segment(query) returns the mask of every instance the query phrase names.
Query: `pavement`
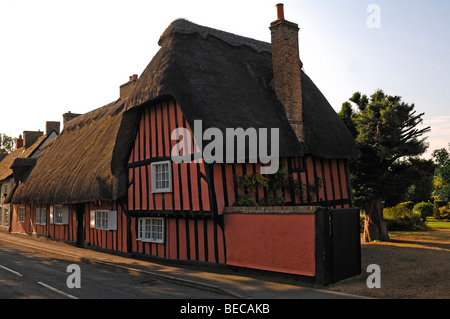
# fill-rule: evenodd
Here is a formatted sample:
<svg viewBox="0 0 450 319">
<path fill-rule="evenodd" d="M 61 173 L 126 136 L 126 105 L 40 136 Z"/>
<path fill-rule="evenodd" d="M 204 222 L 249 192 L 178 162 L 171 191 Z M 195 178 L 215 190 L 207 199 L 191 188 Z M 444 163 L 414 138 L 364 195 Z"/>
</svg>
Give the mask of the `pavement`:
<svg viewBox="0 0 450 319">
<path fill-rule="evenodd" d="M 112 254 L 98 251 L 91 249 L 78 247 L 62 242 L 25 235 L 0 232 L 0 242 L 5 242 L 23 246 L 34 249 L 77 263 L 84 263 L 95 264 L 116 269 L 116 270 L 126 272 L 132 275 L 156 277 L 161 280 L 221 294 L 232 299 L 360 299 L 366 297 L 362 296 L 335 292 L 323 287 L 317 287 L 313 283 L 298 276 L 280 274 L 240 268 L 231 268 L 225 265 L 207 264 L 189 264 L 166 261 L 143 259 L 137 256 Z"/>
</svg>

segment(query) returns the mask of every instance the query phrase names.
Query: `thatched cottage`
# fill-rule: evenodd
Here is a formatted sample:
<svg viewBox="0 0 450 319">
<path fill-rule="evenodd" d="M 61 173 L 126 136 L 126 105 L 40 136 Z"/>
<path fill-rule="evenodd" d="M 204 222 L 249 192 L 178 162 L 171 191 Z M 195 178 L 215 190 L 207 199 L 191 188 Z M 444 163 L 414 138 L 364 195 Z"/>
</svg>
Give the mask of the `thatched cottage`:
<svg viewBox="0 0 450 319">
<path fill-rule="evenodd" d="M 11 206 L 9 203 L 9 198 L 14 192 L 19 182 L 19 177 L 23 171 L 27 171 L 34 166 L 37 157 L 41 152 L 43 147 L 57 136 L 60 130 L 60 123 L 47 121 L 46 124 L 46 132 L 38 131 L 24 131 L 16 141 L 16 149 L 10 153 L 2 157 L 0 161 L 0 230 L 6 231 L 10 231 L 11 223 Z M 20 218 L 25 224 L 25 215 L 21 214 Z"/>
<path fill-rule="evenodd" d="M 323 267 L 318 251 L 320 242 L 316 212 L 322 207 L 327 210 L 351 208 L 351 187 L 349 183 L 348 159 L 359 156 L 359 152 L 348 130 L 326 99 L 301 67 L 298 46 L 298 26 L 284 19 L 282 6 L 278 6 L 278 19 L 271 24 L 272 43 L 267 43 L 198 25 L 182 19 L 174 21 L 164 32 L 159 41 L 160 49 L 140 76 L 133 76 L 120 88 L 121 96 L 117 101 L 75 118 L 66 125 L 58 138 L 42 152 L 25 182 L 19 184 L 11 200 L 16 214 L 22 209 L 29 214 L 34 234 L 109 250 L 175 260 L 221 263 L 318 277 Z M 260 184 L 253 191 L 240 184 L 244 177 L 251 178 L 257 176 L 266 163 L 252 157 L 249 144 L 244 147 L 245 155 L 236 152 L 225 160 L 210 162 L 202 153 L 213 140 L 205 136 L 209 129 L 225 136 L 229 128 L 239 128 L 246 133 L 250 129 L 277 129 L 278 138 L 276 145 L 280 166 L 285 173 L 284 182 L 277 190 L 271 190 Z M 190 134 L 183 136 L 185 157 L 191 161 L 175 161 L 172 153 L 180 142 L 179 135 L 173 133 L 177 128 Z M 259 208 L 232 207 L 240 198 L 251 199 Z M 36 215 L 47 212 L 46 223 L 35 223 Z M 261 207 L 275 198 L 283 207 Z M 225 158 L 231 150 L 215 148 L 215 156 L 223 150 Z"/>
</svg>

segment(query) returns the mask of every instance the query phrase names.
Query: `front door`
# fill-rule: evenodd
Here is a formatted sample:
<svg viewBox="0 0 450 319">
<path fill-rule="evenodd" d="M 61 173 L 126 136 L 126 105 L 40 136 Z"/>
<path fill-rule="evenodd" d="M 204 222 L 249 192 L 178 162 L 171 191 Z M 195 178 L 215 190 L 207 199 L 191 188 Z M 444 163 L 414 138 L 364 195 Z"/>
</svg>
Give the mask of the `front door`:
<svg viewBox="0 0 450 319">
<path fill-rule="evenodd" d="M 77 245 L 79 246 L 83 246 L 84 244 L 84 230 L 85 226 L 84 209 L 84 205 L 78 204 L 75 206 L 75 210 L 77 218 Z"/>
</svg>

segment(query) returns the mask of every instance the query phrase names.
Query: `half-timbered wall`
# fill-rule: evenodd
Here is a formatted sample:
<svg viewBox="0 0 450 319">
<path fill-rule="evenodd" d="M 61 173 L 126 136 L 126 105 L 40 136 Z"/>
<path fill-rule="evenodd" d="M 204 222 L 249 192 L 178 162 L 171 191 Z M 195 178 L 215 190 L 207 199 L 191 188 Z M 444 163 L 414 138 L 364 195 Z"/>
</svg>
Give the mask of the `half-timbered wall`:
<svg viewBox="0 0 450 319">
<path fill-rule="evenodd" d="M 281 167 L 288 172 L 288 182 L 286 187 L 281 190 L 287 205 L 313 205 L 334 208 L 348 208 L 351 204 L 350 192 L 348 178 L 347 161 L 339 159 L 321 159 L 308 155 L 301 158 L 282 158 L 280 161 Z M 214 195 L 216 199 L 219 213 L 223 212 L 223 209 L 234 204 L 238 196 L 247 192 L 234 181 L 247 174 L 260 173 L 260 163 L 253 164 L 249 163 L 244 164 L 215 164 L 213 177 L 214 183 Z M 261 187 L 252 195 L 255 202 L 259 203 L 272 194 L 268 194 L 268 190 Z M 297 184 L 296 181 L 300 181 L 304 191 L 299 193 L 298 188 L 288 186 Z"/>
<path fill-rule="evenodd" d="M 172 101 L 167 101 L 143 109 L 136 138 L 128 164 L 128 207 L 129 211 L 162 212 L 169 213 L 173 212 L 182 213 L 207 212 L 211 211 L 211 206 L 205 168 L 204 163 L 172 163 L 172 179 L 173 191 L 166 193 L 151 193 L 151 163 L 171 160 L 171 149 L 176 145 L 176 141 L 171 141 L 170 137 L 172 132 L 175 128 L 183 128 L 190 129 L 177 105 Z"/>
<path fill-rule="evenodd" d="M 15 233 L 32 234 L 49 238 L 59 240 L 92 246 L 104 249 L 124 252 L 128 252 L 127 245 L 127 230 L 129 227 L 123 207 L 118 201 L 99 201 L 74 205 L 65 205 L 67 208 L 67 219 L 62 223 L 58 223 L 51 218 L 50 208 L 55 205 L 38 204 L 24 205 L 14 205 L 11 228 L 11 232 Z M 109 230 L 97 229 L 91 222 L 91 216 L 90 212 L 97 210 L 106 210 L 117 211 L 116 219 L 117 230 Z M 37 209 L 45 208 L 45 219 L 39 221 L 36 217 Z M 25 218 L 23 222 L 19 222 L 19 211 L 20 207 L 25 207 Z M 78 213 L 82 214 L 82 218 L 78 219 Z M 78 228 L 83 228 L 83 232 Z M 78 238 L 80 234 L 83 238 Z M 82 220 L 82 224 L 78 223 Z"/>
<path fill-rule="evenodd" d="M 97 202 L 92 202 L 84 204 L 83 223 L 84 232 L 83 233 L 84 238 L 83 241 L 84 244 L 108 250 L 123 252 L 128 252 L 127 237 L 128 230 L 130 226 L 125 213 L 124 207 L 121 203 L 121 201 L 99 201 Z M 91 219 L 92 217 L 91 212 L 95 211 L 98 210 L 114 211 L 118 213 L 114 214 L 116 218 L 115 222 L 116 226 L 116 230 L 105 230 L 96 228 Z"/>
<path fill-rule="evenodd" d="M 171 162 L 172 192 L 152 193 L 151 188 L 151 164 L 164 161 L 171 161 L 171 150 L 179 142 L 171 139 L 172 131 L 177 128 L 184 128 L 191 132 L 192 141 L 185 146 L 191 145 L 188 154 L 194 154 L 193 133 L 176 102 L 172 100 L 168 100 L 142 108 L 134 146 L 131 152 L 128 164 L 128 204 L 127 209 L 131 219 L 130 231 L 132 250 L 134 252 L 170 259 L 203 261 L 221 263 L 225 263 L 225 253 L 223 229 L 217 216 L 217 206 L 209 186 L 211 166 L 199 161 L 193 161 L 189 163 L 178 163 Z M 163 243 L 146 242 L 138 239 L 138 219 L 148 217 L 164 217 L 164 233 L 165 237 Z"/>
<path fill-rule="evenodd" d="M 67 221 L 63 224 L 51 223 L 50 212 L 50 207 L 53 205 L 39 204 L 32 204 L 28 205 L 13 205 L 13 211 L 11 227 L 11 232 L 15 233 L 32 234 L 39 236 L 48 237 L 53 239 L 69 241 L 70 242 L 77 240 L 77 221 L 71 205 L 68 205 L 68 210 Z M 39 223 L 37 219 L 37 210 L 42 208 L 45 209 L 45 213 L 44 222 Z M 24 221 L 19 221 L 19 211 L 21 207 L 25 208 L 25 216 Z"/>
</svg>

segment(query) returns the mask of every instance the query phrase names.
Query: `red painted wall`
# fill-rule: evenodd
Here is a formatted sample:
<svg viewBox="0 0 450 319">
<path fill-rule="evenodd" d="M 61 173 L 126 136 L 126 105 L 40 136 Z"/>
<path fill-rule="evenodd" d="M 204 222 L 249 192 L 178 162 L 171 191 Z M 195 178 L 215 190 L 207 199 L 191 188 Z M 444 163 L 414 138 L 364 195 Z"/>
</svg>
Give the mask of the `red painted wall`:
<svg viewBox="0 0 450 319">
<path fill-rule="evenodd" d="M 56 239 L 70 241 L 76 241 L 76 230 L 77 224 L 74 214 L 69 205 L 69 224 L 63 225 L 50 224 L 50 216 L 49 209 L 50 205 L 40 204 L 32 204 L 28 205 L 14 205 L 13 213 L 11 223 L 11 232 L 16 233 L 33 234 L 39 236 L 44 236 Z M 36 207 L 46 207 L 46 224 L 44 225 L 36 223 Z M 25 207 L 25 222 L 19 222 L 19 207 Z"/>
<path fill-rule="evenodd" d="M 265 213 L 261 214 L 253 213 L 224 213 L 225 223 L 227 255 L 227 264 L 243 267 L 309 276 L 315 276 L 315 214 L 271 214 Z"/>
<path fill-rule="evenodd" d="M 11 227 L 10 231 L 13 233 L 21 233 L 25 234 L 29 233 L 30 214 L 30 210 L 29 206 L 22 205 L 13 205 L 13 207 L 11 217 Z M 25 222 L 19 222 L 19 207 L 22 207 L 25 206 L 26 211 L 25 218 Z"/>
</svg>

